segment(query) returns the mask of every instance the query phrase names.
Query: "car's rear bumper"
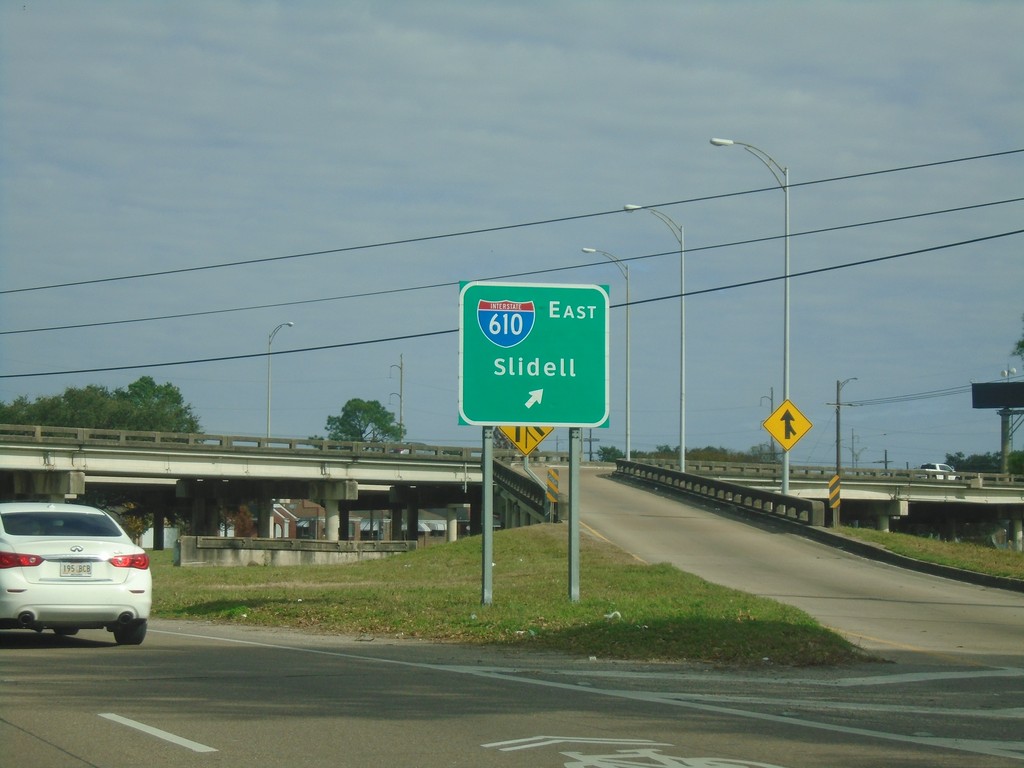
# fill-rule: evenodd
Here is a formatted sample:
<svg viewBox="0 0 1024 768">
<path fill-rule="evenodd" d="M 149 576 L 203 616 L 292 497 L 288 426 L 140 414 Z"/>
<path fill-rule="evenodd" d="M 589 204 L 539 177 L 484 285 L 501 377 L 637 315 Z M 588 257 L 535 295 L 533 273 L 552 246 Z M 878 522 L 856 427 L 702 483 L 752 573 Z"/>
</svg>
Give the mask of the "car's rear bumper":
<svg viewBox="0 0 1024 768">
<path fill-rule="evenodd" d="M 126 585 L 113 585 L 106 587 L 89 587 L 82 596 L 85 600 L 69 603 L 66 589 L 50 588 L 37 586 L 16 592 L 6 591 L 0 594 L 0 627 L 16 627 L 20 626 L 97 628 L 124 622 L 127 615 L 131 620 L 148 619 L 153 599 L 149 590 L 139 593 L 131 592 Z"/>
</svg>

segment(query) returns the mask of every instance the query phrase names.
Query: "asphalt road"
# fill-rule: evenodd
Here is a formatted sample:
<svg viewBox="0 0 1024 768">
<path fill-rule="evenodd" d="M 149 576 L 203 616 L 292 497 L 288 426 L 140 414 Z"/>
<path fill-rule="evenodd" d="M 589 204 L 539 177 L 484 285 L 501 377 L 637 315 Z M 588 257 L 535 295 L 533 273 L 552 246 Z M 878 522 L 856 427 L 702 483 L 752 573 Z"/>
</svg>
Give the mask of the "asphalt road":
<svg viewBox="0 0 1024 768">
<path fill-rule="evenodd" d="M 295 632 L 157 621 L 142 647 L 116 647 L 99 631 L 72 638 L 0 631 L 0 738 L 4 765 L 32 768 L 178 766 L 379 766 L 505 768 L 666 766 L 680 768 L 737 768 L 766 765 L 787 768 L 923 766 L 929 768 L 989 768 L 1023 763 L 1024 670 L 902 664 L 873 664 L 835 670 L 761 669 L 736 672 L 694 666 L 623 664 L 545 654 L 511 653 L 380 639 L 367 642 Z"/>
<path fill-rule="evenodd" d="M 699 665 L 618 663 L 599 659 L 430 644 L 386 638 L 363 639 L 187 622 L 154 621 L 142 647 L 117 647 L 105 632 L 91 631 L 69 638 L 20 631 L 0 632 L 0 765 L 34 768 L 349 766 L 507 768 L 734 768 L 776 766 L 783 768 L 991 768 L 1024 764 L 1024 665 L 1009 614 L 1020 614 L 1020 595 L 961 586 L 869 563 L 791 536 L 765 531 L 653 497 L 589 474 L 583 481 L 584 523 L 648 560 L 673 560 L 694 571 L 744 580 L 748 589 L 797 603 L 891 655 L 892 661 L 832 669 L 784 669 L 767 662 L 756 669 L 724 670 Z"/>
</svg>

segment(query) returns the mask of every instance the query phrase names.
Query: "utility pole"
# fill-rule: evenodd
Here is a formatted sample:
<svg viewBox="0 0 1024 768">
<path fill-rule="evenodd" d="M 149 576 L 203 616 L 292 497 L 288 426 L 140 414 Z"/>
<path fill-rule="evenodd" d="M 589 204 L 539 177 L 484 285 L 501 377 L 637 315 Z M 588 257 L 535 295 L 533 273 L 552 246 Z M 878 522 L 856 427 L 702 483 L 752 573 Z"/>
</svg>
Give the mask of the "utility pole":
<svg viewBox="0 0 1024 768">
<path fill-rule="evenodd" d="M 844 385 L 850 381 L 856 380 L 856 376 L 845 380 L 836 380 L 835 416 L 836 429 L 835 450 L 835 476 L 834 481 L 836 489 L 836 496 L 833 502 L 833 527 L 840 527 L 840 502 L 839 489 L 841 481 L 842 467 L 841 444 L 841 392 Z"/>
<path fill-rule="evenodd" d="M 588 444 L 588 460 L 592 463 L 594 459 L 594 455 L 593 444 L 595 442 L 600 442 L 600 438 L 594 438 L 593 435 L 592 429 L 588 429 L 588 436 L 582 440 Z"/>
</svg>

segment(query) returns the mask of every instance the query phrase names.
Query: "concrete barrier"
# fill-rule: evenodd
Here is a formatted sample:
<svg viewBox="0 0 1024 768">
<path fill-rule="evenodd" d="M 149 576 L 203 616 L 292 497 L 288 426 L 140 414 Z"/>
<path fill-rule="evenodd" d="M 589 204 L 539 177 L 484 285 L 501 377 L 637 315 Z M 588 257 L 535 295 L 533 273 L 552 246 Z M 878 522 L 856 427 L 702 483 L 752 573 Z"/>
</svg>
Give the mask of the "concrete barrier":
<svg viewBox="0 0 1024 768">
<path fill-rule="evenodd" d="M 634 481 L 671 491 L 705 498 L 746 510 L 786 518 L 816 527 L 824 526 L 824 506 L 821 501 L 802 498 L 691 474 L 668 468 L 621 460 L 616 461 L 616 474 Z"/>
<path fill-rule="evenodd" d="M 185 567 L 208 566 L 251 566 L 338 565 L 386 557 L 416 550 L 417 543 L 413 541 L 337 541 L 255 538 L 234 538 L 199 536 L 182 536 L 175 544 L 174 565 Z"/>
</svg>

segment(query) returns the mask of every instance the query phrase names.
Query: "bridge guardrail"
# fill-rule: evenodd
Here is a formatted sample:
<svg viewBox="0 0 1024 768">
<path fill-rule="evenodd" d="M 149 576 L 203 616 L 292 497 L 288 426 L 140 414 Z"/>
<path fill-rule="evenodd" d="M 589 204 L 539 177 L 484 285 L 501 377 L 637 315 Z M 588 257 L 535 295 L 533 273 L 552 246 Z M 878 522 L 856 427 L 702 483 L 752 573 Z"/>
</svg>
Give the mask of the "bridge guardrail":
<svg viewBox="0 0 1024 768">
<path fill-rule="evenodd" d="M 676 492 L 691 494 L 750 511 L 784 517 L 816 527 L 824 526 L 824 504 L 818 500 L 806 499 L 690 473 L 668 468 L 620 459 L 616 461 L 616 474 L 638 481 Z"/>
<path fill-rule="evenodd" d="M 242 450 L 265 449 L 269 451 L 314 452 L 328 456 L 408 455 L 417 459 L 429 460 L 479 462 L 482 456 L 482 448 L 443 446 L 430 446 L 425 444 L 334 441 L 325 439 L 265 437 L 121 430 L 29 425 L 0 425 L 0 440 L 40 444 L 73 442 L 91 446 L 136 446 L 149 448 L 163 446 L 170 449 L 197 450 L 215 448 L 219 450 Z"/>
<path fill-rule="evenodd" d="M 976 487 L 1014 485 L 1024 484 L 1024 476 L 999 473 L 955 471 L 955 478 L 936 479 L 923 469 L 852 468 L 844 467 L 842 473 L 844 480 L 870 480 L 883 479 L 906 483 L 927 479 L 942 482 L 958 482 L 972 484 Z M 764 463 L 714 462 L 688 459 L 686 468 L 693 473 L 712 476 L 742 478 L 746 481 L 759 480 L 779 482 L 781 478 L 781 464 Z M 812 466 L 790 465 L 790 479 L 827 483 L 835 473 L 835 466 Z M 672 469 L 678 463 L 676 459 L 656 460 L 644 460 L 646 465 Z"/>
<path fill-rule="evenodd" d="M 504 490 L 512 494 L 539 517 L 543 518 L 546 514 L 546 506 L 547 502 L 545 489 L 539 486 L 534 480 L 514 471 L 509 467 L 496 460 L 493 464 L 495 482 L 501 486 Z"/>
</svg>

